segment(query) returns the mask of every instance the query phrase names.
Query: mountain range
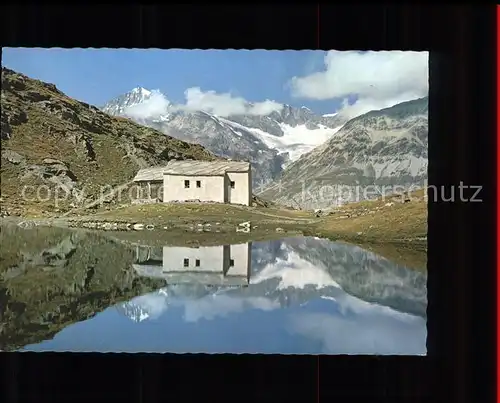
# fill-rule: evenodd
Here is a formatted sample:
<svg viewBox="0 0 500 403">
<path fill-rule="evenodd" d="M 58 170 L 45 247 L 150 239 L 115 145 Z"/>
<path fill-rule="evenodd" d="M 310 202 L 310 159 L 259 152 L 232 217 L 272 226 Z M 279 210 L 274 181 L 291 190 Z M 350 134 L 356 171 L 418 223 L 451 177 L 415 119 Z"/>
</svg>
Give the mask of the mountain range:
<svg viewBox="0 0 500 403">
<path fill-rule="evenodd" d="M 58 209 L 65 210 L 94 201 L 100 197 L 100 186 L 120 186 L 130 181 L 139 168 L 164 164 L 172 159 L 192 159 L 211 160 L 221 158 L 248 160 L 252 163 L 254 192 L 269 200 L 302 208 L 323 208 L 352 200 L 353 189 L 358 185 L 397 186 L 422 186 L 427 177 L 428 97 L 409 101 L 378 111 L 373 111 L 349 120 L 341 114 L 318 115 L 306 108 L 286 105 L 264 116 L 249 114 L 224 117 L 170 103 L 158 92 L 137 88 L 109 102 L 100 108 L 69 98 L 52 84 L 37 80 L 2 67 L 1 125 L 2 139 L 1 193 L 3 204 L 19 214 L 34 206 L 19 196 L 20 184 L 35 185 L 40 184 L 63 187 L 70 196 L 60 201 Z M 55 208 L 51 200 L 38 202 L 37 209 L 50 210 Z"/>
<path fill-rule="evenodd" d="M 204 111 L 194 110 L 168 102 L 160 92 L 147 90 L 143 88 L 136 88 L 106 103 L 101 109 L 110 115 L 128 117 L 139 123 L 153 128 L 173 137 L 202 145 L 212 152 L 224 158 L 250 161 L 253 166 L 254 186 L 260 187 L 278 178 L 287 164 L 298 159 L 302 154 L 311 150 L 331 137 L 347 119 L 337 115 L 320 116 L 305 107 L 297 108 L 284 104 L 279 111 L 274 111 L 266 115 L 245 114 L 222 117 Z M 253 105 L 248 102 L 247 110 Z"/>
<path fill-rule="evenodd" d="M 428 117 L 428 97 L 401 103 L 382 110 L 372 111 L 349 120 L 341 114 L 318 115 L 305 107 L 297 108 L 284 104 L 280 111 L 274 111 L 264 116 L 248 115 L 235 115 L 223 118 L 203 111 L 191 110 L 179 105 L 169 103 L 161 93 L 137 88 L 109 102 L 100 109 L 110 114 L 129 117 L 139 123 L 185 141 L 200 144 L 215 154 L 227 158 L 251 161 L 253 168 L 254 186 L 262 197 L 283 204 L 303 208 L 323 208 L 357 199 L 366 199 L 372 196 L 364 194 L 353 195 L 356 186 L 377 185 L 376 196 L 383 192 L 391 193 L 397 187 L 406 189 L 413 186 L 422 187 L 427 177 Z"/>
</svg>

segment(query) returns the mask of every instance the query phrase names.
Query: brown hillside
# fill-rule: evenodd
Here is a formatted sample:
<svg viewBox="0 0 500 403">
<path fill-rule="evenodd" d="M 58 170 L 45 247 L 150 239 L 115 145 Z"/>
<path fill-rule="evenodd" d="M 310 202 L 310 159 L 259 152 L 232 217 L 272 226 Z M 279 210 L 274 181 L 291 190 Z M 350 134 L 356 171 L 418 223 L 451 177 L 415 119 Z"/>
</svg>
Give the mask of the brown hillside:
<svg viewBox="0 0 500 403">
<path fill-rule="evenodd" d="M 1 114 L 1 138 L 2 142 L 1 165 L 1 207 L 19 215 L 44 212 L 64 212 L 75 206 L 82 205 L 98 198 L 104 186 L 112 188 L 122 185 L 131 180 L 139 168 L 164 164 L 171 159 L 185 159 L 212 160 L 218 158 L 201 146 L 176 139 L 153 129 L 141 126 L 127 119 L 109 116 L 95 107 L 68 97 L 51 84 L 36 80 L 2 67 Z M 39 191 L 40 200 L 35 200 L 35 188 L 26 188 L 26 185 L 47 185 Z M 61 200 L 55 204 L 54 192 L 57 187 Z M 50 188 L 51 198 L 46 197 Z"/>
</svg>

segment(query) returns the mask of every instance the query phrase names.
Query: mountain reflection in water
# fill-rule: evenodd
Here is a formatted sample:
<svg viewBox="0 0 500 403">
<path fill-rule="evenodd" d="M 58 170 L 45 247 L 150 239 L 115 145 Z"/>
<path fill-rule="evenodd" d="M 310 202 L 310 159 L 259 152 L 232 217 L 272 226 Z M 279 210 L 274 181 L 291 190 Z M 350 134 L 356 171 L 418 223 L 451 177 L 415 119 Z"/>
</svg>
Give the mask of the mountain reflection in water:
<svg viewBox="0 0 500 403">
<path fill-rule="evenodd" d="M 413 355 L 426 353 L 426 273 L 404 268 L 361 248 L 314 238 L 300 237 L 271 241 L 207 247 L 163 247 L 127 246 L 95 233 L 61 233 L 59 244 L 40 250 L 26 258 L 26 252 L 17 251 L 24 259 L 3 273 L 17 271 L 22 274 L 2 280 L 0 298 L 7 298 L 7 309 L 2 313 L 1 344 L 7 349 L 14 345 L 23 351 L 249 353 L 318 354 L 396 354 Z M 41 304 L 47 312 L 42 312 L 29 305 L 38 302 L 25 297 L 29 272 L 27 261 L 37 264 L 29 270 L 59 276 L 69 289 L 60 283 Z M 47 262 L 48 250 L 59 257 Z M 90 271 L 94 273 L 89 281 L 84 275 Z M 81 272 L 78 286 L 73 280 Z M 110 264 L 111 255 L 118 257 Z M 64 279 L 64 272 L 72 273 Z M 86 268 L 78 271 L 75 266 Z"/>
</svg>

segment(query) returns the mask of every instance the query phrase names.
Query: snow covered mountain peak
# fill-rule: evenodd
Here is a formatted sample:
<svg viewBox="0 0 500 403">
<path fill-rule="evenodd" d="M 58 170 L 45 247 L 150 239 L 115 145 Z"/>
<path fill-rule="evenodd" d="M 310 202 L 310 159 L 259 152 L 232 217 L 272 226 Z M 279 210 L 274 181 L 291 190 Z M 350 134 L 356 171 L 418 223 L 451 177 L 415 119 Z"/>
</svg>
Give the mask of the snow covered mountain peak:
<svg viewBox="0 0 500 403">
<path fill-rule="evenodd" d="M 101 109 L 105 112 L 112 115 L 118 115 L 123 116 L 127 115 L 128 108 L 145 103 L 152 97 L 153 91 L 148 90 L 142 87 L 136 87 L 130 91 L 117 97 L 103 107 Z"/>
<path fill-rule="evenodd" d="M 131 92 L 135 94 L 139 94 L 145 97 L 147 97 L 151 95 L 151 91 L 146 89 L 142 87 L 135 87 Z"/>
<path fill-rule="evenodd" d="M 249 159 L 253 166 L 254 185 L 259 187 L 277 178 L 287 164 L 326 141 L 345 121 L 314 114 L 311 110 L 305 107 L 298 108 L 285 104 L 281 109 L 265 114 L 250 113 L 223 117 L 182 105 L 171 104 L 159 91 L 151 91 L 138 86 L 129 92 L 108 102 L 102 109 L 107 114 L 129 117 L 141 124 L 152 127 L 168 135 L 184 140 L 200 144 L 219 156 L 235 159 Z"/>
</svg>

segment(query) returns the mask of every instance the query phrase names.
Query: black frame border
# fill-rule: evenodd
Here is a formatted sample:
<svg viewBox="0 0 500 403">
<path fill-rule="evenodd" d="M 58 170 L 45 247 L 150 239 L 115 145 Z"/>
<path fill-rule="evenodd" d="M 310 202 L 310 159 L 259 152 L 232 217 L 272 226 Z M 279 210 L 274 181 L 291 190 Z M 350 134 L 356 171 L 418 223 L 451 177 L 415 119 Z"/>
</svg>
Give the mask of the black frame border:
<svg viewBox="0 0 500 403">
<path fill-rule="evenodd" d="M 434 400 L 450 402 L 487 401 L 495 396 L 495 383 L 486 375 L 495 371 L 494 297 L 495 293 L 495 134 L 495 5 L 444 5 L 440 6 L 406 5 L 362 5 L 342 6 L 297 3 L 286 5 L 118 5 L 2 5 L 2 47 L 69 47 L 303 49 L 430 50 L 429 157 L 429 184 L 449 186 L 461 182 L 483 186 L 481 203 L 429 202 L 428 269 L 428 357 L 328 356 L 192 355 L 2 353 L 0 357 L 5 369 L 1 387 L 7 402 L 44 401 L 191 401 L 211 399 L 233 401 L 327 401 L 331 398 L 368 398 L 378 401 L 423 401 Z"/>
</svg>

